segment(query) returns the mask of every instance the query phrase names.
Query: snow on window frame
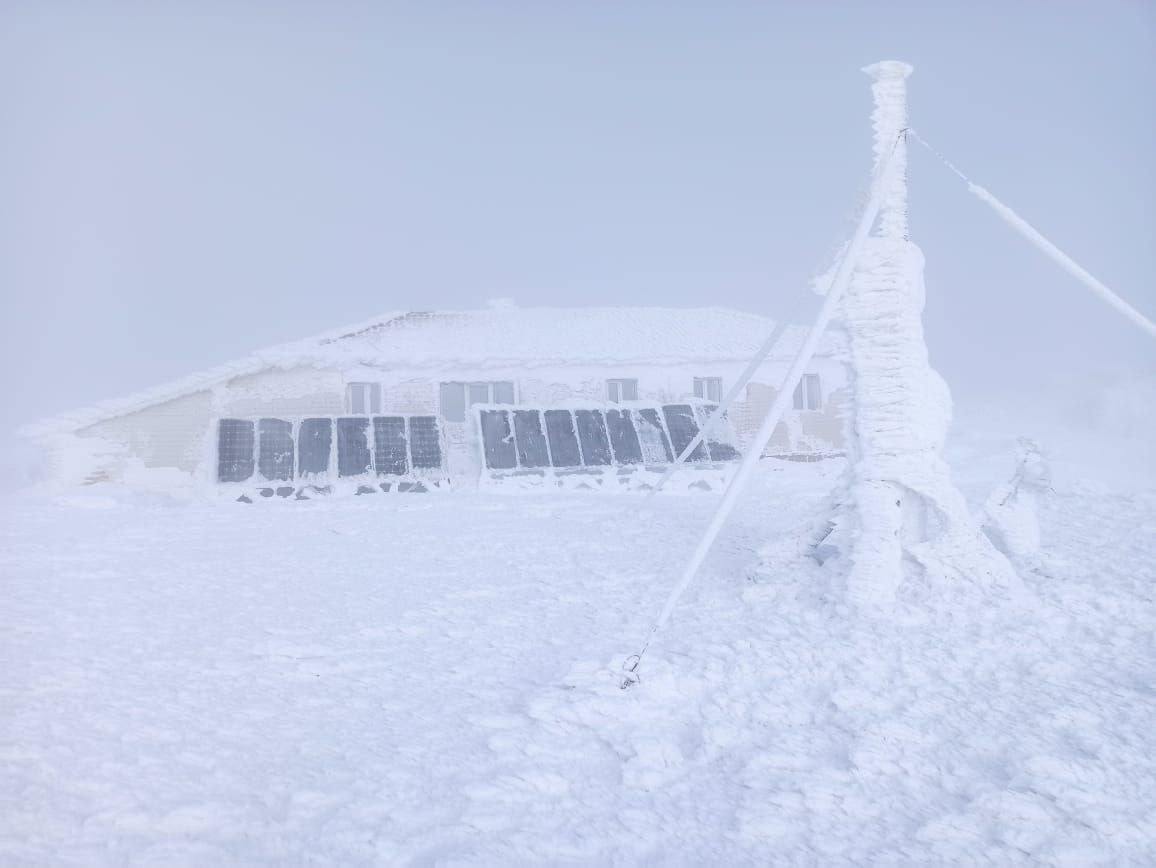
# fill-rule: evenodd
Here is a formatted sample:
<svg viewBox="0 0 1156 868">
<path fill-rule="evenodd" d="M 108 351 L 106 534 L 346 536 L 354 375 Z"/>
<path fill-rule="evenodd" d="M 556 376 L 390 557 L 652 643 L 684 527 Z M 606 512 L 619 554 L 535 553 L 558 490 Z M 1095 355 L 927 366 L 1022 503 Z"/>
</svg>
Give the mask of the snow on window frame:
<svg viewBox="0 0 1156 868">
<path fill-rule="evenodd" d="M 443 421 L 455 423 L 464 423 L 469 416 L 469 408 L 484 404 L 516 404 L 515 382 L 508 380 L 497 381 L 447 381 L 439 383 L 439 398 L 438 415 Z"/>
<path fill-rule="evenodd" d="M 619 403 L 638 400 L 638 380 L 634 378 L 612 378 L 606 380 L 607 400 L 611 403 Z"/>
<path fill-rule="evenodd" d="M 695 377 L 693 380 L 693 394 L 697 398 L 717 403 L 721 403 L 722 399 L 722 377 L 717 377 L 708 376 L 706 377 Z"/>
<path fill-rule="evenodd" d="M 818 373 L 806 373 L 797 385 L 793 397 L 793 406 L 795 410 L 821 410 L 823 405 L 821 380 Z"/>
<path fill-rule="evenodd" d="M 380 383 L 363 381 L 347 382 L 346 389 L 346 410 L 351 415 L 362 416 L 380 414 L 382 391 Z"/>
</svg>

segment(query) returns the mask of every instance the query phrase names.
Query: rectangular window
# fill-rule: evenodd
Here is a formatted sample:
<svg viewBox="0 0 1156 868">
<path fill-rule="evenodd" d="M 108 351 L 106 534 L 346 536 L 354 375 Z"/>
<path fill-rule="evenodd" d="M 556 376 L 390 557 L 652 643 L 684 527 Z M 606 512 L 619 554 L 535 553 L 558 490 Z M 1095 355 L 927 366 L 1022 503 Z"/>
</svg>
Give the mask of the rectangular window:
<svg viewBox="0 0 1156 868">
<path fill-rule="evenodd" d="M 722 382 L 721 378 L 715 377 L 709 377 L 697 378 L 694 378 L 694 397 L 717 403 L 721 403 L 722 399 Z"/>
<path fill-rule="evenodd" d="M 609 401 L 615 403 L 620 403 L 624 401 L 634 401 L 638 400 L 638 384 L 637 379 L 607 379 L 607 396 Z"/>
<path fill-rule="evenodd" d="M 467 402 L 468 406 L 473 406 L 479 404 L 486 404 L 491 403 L 490 398 L 491 392 L 489 384 L 485 383 L 470 383 L 467 388 Z"/>
<path fill-rule="evenodd" d="M 348 412 L 355 415 L 365 415 L 381 413 L 381 388 L 380 383 L 354 382 L 347 384 L 347 395 L 346 400 Z"/>
<path fill-rule="evenodd" d="M 514 382 L 509 381 L 463 383 L 461 382 L 440 383 L 440 402 L 442 419 L 453 422 L 464 422 L 467 408 L 479 404 L 515 404 Z"/>
<path fill-rule="evenodd" d="M 819 410 L 822 406 L 822 395 L 820 377 L 816 374 L 805 374 L 795 390 L 793 397 L 794 410 Z"/>
</svg>

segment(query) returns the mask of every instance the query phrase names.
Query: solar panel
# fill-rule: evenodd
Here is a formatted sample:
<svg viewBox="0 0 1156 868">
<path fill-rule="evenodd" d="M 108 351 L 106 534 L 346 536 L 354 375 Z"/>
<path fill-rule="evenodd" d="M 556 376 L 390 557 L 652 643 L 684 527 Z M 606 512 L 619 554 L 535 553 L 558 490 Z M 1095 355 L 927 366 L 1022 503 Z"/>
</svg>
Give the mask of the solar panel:
<svg viewBox="0 0 1156 868">
<path fill-rule="evenodd" d="M 736 460 L 741 457 L 740 453 L 730 444 L 708 437 L 706 440 L 711 459 L 715 461 L 725 461 Z M 699 405 L 705 421 L 719 408 L 716 404 Z"/>
<path fill-rule="evenodd" d="M 369 419 L 364 417 L 337 418 L 338 475 L 342 477 L 365 475 L 369 473 L 371 468 L 371 454 L 368 438 Z"/>
<path fill-rule="evenodd" d="M 664 429 L 657 408 L 641 408 L 633 411 L 636 421 L 636 428 L 644 462 L 648 464 L 668 463 L 674 460 L 669 439 Z"/>
<path fill-rule="evenodd" d="M 240 482 L 248 479 L 254 474 L 254 449 L 255 443 L 254 424 L 251 420 L 229 419 L 220 419 L 218 427 L 218 480 L 222 482 Z"/>
<path fill-rule="evenodd" d="M 298 433 L 298 475 L 325 474 L 329 468 L 332 438 L 332 421 L 327 418 L 311 418 L 302 420 Z"/>
<path fill-rule="evenodd" d="M 677 456 L 683 452 L 699 432 L 699 427 L 691 405 L 664 405 L 663 412 L 672 443 L 673 450 Z M 708 457 L 706 450 L 700 442 L 688 457 L 687 461 L 705 461 Z"/>
<path fill-rule="evenodd" d="M 578 410 L 573 413 L 581 447 L 584 466 L 606 466 L 612 464 L 610 445 L 602 411 L 594 410 Z"/>
<path fill-rule="evenodd" d="M 567 410 L 546 410 L 544 414 L 546 433 L 553 467 L 561 468 L 578 467 L 583 463 L 572 414 Z"/>
<path fill-rule="evenodd" d="M 480 410 L 480 418 L 484 453 L 486 466 L 491 469 L 514 469 L 517 465 L 516 449 L 513 436 L 511 431 L 508 412 L 503 410 Z"/>
<path fill-rule="evenodd" d="M 539 410 L 514 410 L 513 415 L 518 464 L 522 467 L 533 468 L 550 466 L 551 461 L 542 427 Z"/>
<path fill-rule="evenodd" d="M 405 475 L 408 469 L 405 421 L 404 417 L 373 417 L 374 433 L 374 464 L 377 475 Z"/>
<path fill-rule="evenodd" d="M 442 466 L 442 455 L 437 418 L 433 416 L 414 416 L 409 419 L 409 441 L 412 464 L 415 468 L 436 469 Z"/>
<path fill-rule="evenodd" d="M 628 410 L 610 409 L 605 414 L 607 428 L 615 463 L 620 464 L 635 464 L 642 463 L 642 452 L 637 433 L 632 419 Z"/>
<path fill-rule="evenodd" d="M 294 443 L 291 423 L 282 419 L 264 418 L 258 422 L 258 470 L 265 479 L 271 481 L 286 481 L 293 479 L 294 465 Z"/>
</svg>

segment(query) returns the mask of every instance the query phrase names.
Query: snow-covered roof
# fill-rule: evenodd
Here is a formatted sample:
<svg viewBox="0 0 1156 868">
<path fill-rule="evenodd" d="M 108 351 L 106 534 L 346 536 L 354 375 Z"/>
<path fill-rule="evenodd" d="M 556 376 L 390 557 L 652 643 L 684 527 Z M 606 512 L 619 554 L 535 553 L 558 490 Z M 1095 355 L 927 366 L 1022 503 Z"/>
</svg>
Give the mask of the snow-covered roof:
<svg viewBox="0 0 1156 868">
<path fill-rule="evenodd" d="M 718 307 L 692 308 L 630 307 L 578 308 L 522 308 L 505 306 L 480 310 L 441 312 L 398 312 L 301 340 L 264 349 L 242 358 L 148 390 L 38 422 L 23 429 L 31 437 L 77 429 L 225 383 L 233 378 L 275 368 L 311 367 L 344 369 L 361 366 L 414 370 L 422 369 L 523 367 L 528 368 L 588 365 L 676 364 L 749 360 L 776 326 L 768 317 Z M 807 334 L 804 327 L 791 326 L 785 330 L 770 358 L 792 357 Z M 837 338 L 825 334 L 818 355 L 837 353 Z"/>
</svg>

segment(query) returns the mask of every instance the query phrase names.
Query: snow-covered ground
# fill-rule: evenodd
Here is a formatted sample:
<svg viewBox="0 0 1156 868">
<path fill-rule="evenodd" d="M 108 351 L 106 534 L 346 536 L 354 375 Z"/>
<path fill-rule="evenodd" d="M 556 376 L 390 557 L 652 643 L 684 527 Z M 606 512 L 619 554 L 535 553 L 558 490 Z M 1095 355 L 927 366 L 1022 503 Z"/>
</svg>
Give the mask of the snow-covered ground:
<svg viewBox="0 0 1156 868">
<path fill-rule="evenodd" d="M 1156 581 L 1156 491 L 1142 483 L 1126 493 L 1062 477 L 1042 507 L 1043 567 L 1025 577 L 1031 600 L 1013 609 L 962 592 L 933 607 L 905 606 L 895 621 L 865 619 L 844 607 L 820 568 L 799 555 L 799 532 L 816 514 L 843 465 L 766 462 L 643 669 L 640 686 L 621 692 L 616 669 L 639 642 L 716 502 L 716 496 L 379 495 L 303 503 L 189 504 L 91 490 L 71 497 L 6 497 L 0 517 L 0 861 L 4 864 L 734 864 L 1151 863 L 1156 861 Z M 1009 469 L 1008 455 L 971 447 L 953 453 L 974 506 Z"/>
</svg>

